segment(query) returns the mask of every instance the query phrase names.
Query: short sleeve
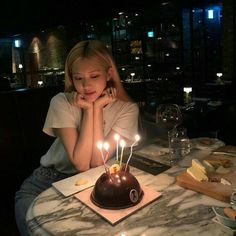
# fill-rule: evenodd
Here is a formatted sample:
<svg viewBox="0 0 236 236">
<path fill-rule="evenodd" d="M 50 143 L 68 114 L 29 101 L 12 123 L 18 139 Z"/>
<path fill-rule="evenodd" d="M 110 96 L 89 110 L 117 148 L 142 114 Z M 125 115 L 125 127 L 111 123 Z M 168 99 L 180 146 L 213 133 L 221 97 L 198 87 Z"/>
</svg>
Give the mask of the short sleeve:
<svg viewBox="0 0 236 236">
<path fill-rule="evenodd" d="M 47 134 L 51 136 L 56 136 L 53 131 L 53 128 L 63 128 L 70 127 L 75 128 L 79 127 L 79 125 L 81 117 L 81 109 L 78 108 L 71 105 L 68 101 L 64 93 L 59 93 L 51 99 L 49 108 L 47 114 L 43 129 L 43 131 Z"/>
<path fill-rule="evenodd" d="M 126 106 L 123 107 L 122 111 L 121 111 L 117 120 L 112 128 L 114 131 L 118 133 L 129 141 L 126 145 L 130 145 L 134 142 L 134 138 L 137 133 L 138 135 L 138 124 L 139 110 L 137 105 L 138 104 L 129 102 Z"/>
</svg>

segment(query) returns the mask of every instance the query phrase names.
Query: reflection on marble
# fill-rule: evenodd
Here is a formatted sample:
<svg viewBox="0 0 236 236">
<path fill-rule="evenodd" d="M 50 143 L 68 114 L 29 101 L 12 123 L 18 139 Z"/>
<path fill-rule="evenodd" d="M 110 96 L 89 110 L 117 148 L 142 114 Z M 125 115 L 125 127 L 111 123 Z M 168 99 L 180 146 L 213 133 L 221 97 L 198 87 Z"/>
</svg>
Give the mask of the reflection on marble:
<svg viewBox="0 0 236 236">
<path fill-rule="evenodd" d="M 153 189 L 162 193 L 162 197 L 128 217 L 128 218 L 113 226 L 80 202 L 75 197 L 71 196 L 66 198 L 58 192 L 52 187 L 45 191 L 37 197 L 28 211 L 27 218 L 28 228 L 32 235 L 40 236 L 53 235 L 103 235 L 126 236 L 143 235 L 141 236 L 158 235 L 212 235 L 217 236 L 225 234 L 217 224 L 212 221 L 214 214 L 210 206 L 228 206 L 229 204 L 224 203 L 204 195 L 188 190 L 182 188 L 175 184 L 175 176 L 185 167 L 191 164 L 191 159 L 196 157 L 201 158 L 209 154 L 210 150 L 194 150 L 191 154 L 185 157 L 178 165 L 174 166 L 161 174 L 154 176 L 135 168 L 131 167 L 131 172 L 136 176 L 140 183 L 150 187 Z M 151 151 L 146 147 L 146 153 Z"/>
</svg>

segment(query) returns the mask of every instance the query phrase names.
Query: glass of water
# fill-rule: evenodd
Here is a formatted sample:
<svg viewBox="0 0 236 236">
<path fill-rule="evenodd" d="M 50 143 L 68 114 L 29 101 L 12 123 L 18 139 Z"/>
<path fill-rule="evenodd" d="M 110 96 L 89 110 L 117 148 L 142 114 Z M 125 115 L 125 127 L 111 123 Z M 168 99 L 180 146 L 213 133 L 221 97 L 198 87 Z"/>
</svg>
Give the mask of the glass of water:
<svg viewBox="0 0 236 236">
<path fill-rule="evenodd" d="M 175 164 L 179 161 L 183 159 L 184 157 L 190 153 L 191 145 L 190 146 L 190 141 L 187 135 L 187 131 L 186 128 L 182 127 L 178 127 L 168 131 L 169 153 L 170 153 L 170 163 L 171 165 Z"/>
<path fill-rule="evenodd" d="M 236 188 L 234 188 L 232 194 L 231 193 L 230 203 L 233 209 L 236 210 Z"/>
</svg>

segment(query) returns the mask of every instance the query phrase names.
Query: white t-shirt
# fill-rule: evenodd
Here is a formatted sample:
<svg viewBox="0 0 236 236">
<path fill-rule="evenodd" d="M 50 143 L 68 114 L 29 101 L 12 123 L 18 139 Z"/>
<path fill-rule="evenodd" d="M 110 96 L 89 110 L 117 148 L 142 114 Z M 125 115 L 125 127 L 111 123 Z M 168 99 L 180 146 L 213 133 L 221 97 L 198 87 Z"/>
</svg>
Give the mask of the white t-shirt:
<svg viewBox="0 0 236 236">
<path fill-rule="evenodd" d="M 106 137 L 112 129 L 113 130 L 128 140 L 127 146 L 133 144 L 135 135 L 138 131 L 138 119 L 139 111 L 138 107 L 136 103 L 128 102 L 118 100 L 114 102 L 109 104 L 103 109 L 104 128 L 104 136 Z M 69 127 L 76 128 L 80 129 L 82 120 L 82 109 L 74 106 L 70 104 L 66 97 L 65 93 L 59 93 L 52 98 L 47 115 L 45 123 L 43 129 L 44 132 L 51 136 L 56 136 L 53 131 L 53 128 L 64 128 Z M 57 137 L 53 144 L 51 146 L 46 154 L 42 156 L 40 162 L 42 166 L 48 167 L 53 166 L 59 171 L 63 173 L 73 174 L 78 172 L 70 161 L 61 140 Z"/>
</svg>

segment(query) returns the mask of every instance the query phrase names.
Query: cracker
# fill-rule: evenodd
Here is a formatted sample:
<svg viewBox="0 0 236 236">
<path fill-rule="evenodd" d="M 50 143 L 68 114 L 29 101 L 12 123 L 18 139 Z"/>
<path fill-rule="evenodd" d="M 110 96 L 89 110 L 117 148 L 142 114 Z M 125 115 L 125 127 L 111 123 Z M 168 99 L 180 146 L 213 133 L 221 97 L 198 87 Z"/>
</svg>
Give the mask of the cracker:
<svg viewBox="0 0 236 236">
<path fill-rule="evenodd" d="M 85 179 L 79 179 L 77 180 L 76 180 L 75 184 L 76 186 L 80 186 L 85 184 L 89 181 Z"/>
</svg>

